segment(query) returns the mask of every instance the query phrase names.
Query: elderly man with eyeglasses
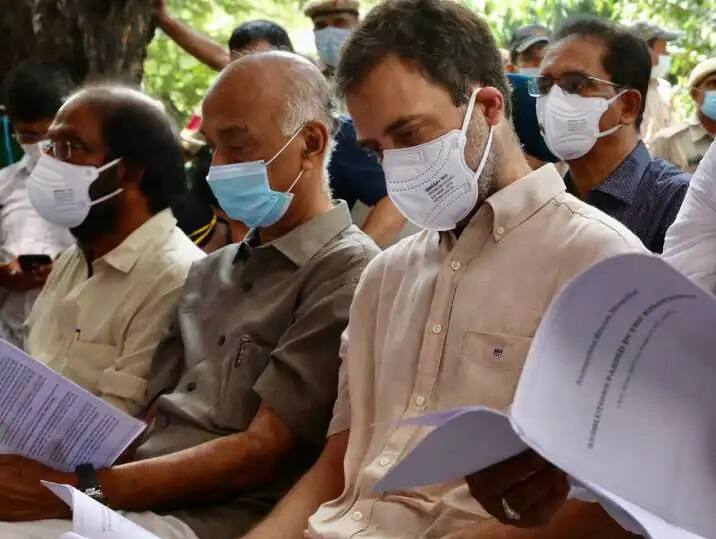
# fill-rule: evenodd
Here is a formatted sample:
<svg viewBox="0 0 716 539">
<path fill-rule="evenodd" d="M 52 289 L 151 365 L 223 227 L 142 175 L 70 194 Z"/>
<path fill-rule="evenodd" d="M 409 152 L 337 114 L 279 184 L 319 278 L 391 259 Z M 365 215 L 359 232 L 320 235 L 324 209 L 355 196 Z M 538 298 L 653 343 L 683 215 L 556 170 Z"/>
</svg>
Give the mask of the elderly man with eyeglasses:
<svg viewBox="0 0 716 539">
<path fill-rule="evenodd" d="M 652 158 L 640 138 L 639 129 L 643 117 L 651 70 L 651 63 L 648 48 L 642 40 L 619 26 L 596 18 L 583 18 L 570 23 L 559 32 L 557 42 L 547 52 L 538 77 L 531 82 L 531 93 L 537 97 L 537 115 L 547 144 L 553 153 L 569 164 L 569 172 L 565 179 L 569 192 L 620 221 L 639 237 L 648 249 L 661 254 L 666 231 L 674 220 L 686 193 L 690 175 L 664 160 Z"/>
<path fill-rule="evenodd" d="M 64 102 L 46 134 L 47 143 L 26 184 L 30 201 L 41 218 L 71 232 L 77 242 L 58 258 L 27 320 L 26 351 L 36 359 L 130 415 L 142 415 L 147 407 L 147 388 L 152 355 L 167 328 L 192 263 L 204 255 L 180 229 L 169 207 L 172 198 L 183 191 L 185 184 L 181 147 L 172 125 L 159 103 L 136 91 L 117 87 L 98 87 L 80 91 Z"/>
</svg>

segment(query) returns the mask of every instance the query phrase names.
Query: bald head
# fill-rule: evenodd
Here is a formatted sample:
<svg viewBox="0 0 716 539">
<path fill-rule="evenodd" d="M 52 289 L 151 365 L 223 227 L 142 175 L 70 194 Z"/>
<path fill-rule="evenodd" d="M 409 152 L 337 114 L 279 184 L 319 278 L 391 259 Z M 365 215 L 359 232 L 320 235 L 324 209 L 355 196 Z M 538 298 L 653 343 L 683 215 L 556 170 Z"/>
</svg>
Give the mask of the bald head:
<svg viewBox="0 0 716 539">
<path fill-rule="evenodd" d="M 273 51 L 244 56 L 227 66 L 211 87 L 203 103 L 203 116 L 202 131 L 213 148 L 213 165 L 223 165 L 262 160 L 268 164 L 269 184 L 274 191 L 285 192 L 291 189 L 296 199 L 289 212 L 300 211 L 304 200 L 315 199 L 319 191 L 326 191 L 327 177 L 324 170 L 332 148 L 333 102 L 328 84 L 318 69 L 309 61 L 293 53 Z M 300 183 L 293 185 L 299 176 Z"/>
<path fill-rule="evenodd" d="M 215 81 L 209 91 L 205 101 L 209 115 L 213 112 L 211 105 L 217 102 L 243 113 L 246 107 L 267 116 L 276 123 L 285 135 L 290 136 L 305 123 L 309 121 L 319 121 L 325 124 L 328 129 L 332 128 L 334 104 L 329 85 L 317 67 L 301 56 L 289 52 L 272 51 L 244 56 L 228 65 Z"/>
</svg>

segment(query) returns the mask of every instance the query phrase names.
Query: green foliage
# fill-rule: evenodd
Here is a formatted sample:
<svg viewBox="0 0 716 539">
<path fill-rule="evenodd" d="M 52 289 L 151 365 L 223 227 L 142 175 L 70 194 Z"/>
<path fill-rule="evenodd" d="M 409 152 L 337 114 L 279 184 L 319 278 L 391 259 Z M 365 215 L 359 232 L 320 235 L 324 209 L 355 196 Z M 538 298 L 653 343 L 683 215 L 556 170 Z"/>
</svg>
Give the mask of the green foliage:
<svg viewBox="0 0 716 539">
<path fill-rule="evenodd" d="M 685 88 L 690 72 L 697 63 L 716 54 L 716 27 L 713 16 L 716 0 L 512 0 L 508 3 L 501 0 L 471 0 L 467 3 L 486 16 L 503 46 L 507 45 L 512 30 L 520 26 L 538 22 L 556 29 L 571 16 L 582 13 L 594 14 L 626 24 L 644 19 L 683 33 L 682 39 L 671 45 L 673 60 L 672 81 L 678 89 L 675 98 L 675 108 L 678 117 L 683 118 L 693 110 L 693 104 Z"/>
<path fill-rule="evenodd" d="M 158 29 L 157 35 L 148 48 L 148 55 L 145 65 L 144 88 L 150 94 L 162 100 L 179 123 L 183 125 L 194 109 L 199 104 L 216 73 L 186 53 Z M 304 16 L 298 0 L 263 0 L 257 3 L 250 0 L 168 0 L 168 8 L 173 16 L 200 32 L 227 46 L 232 30 L 243 21 L 258 18 L 274 20 L 291 31 L 302 27 L 310 29 L 310 21 Z"/>
<path fill-rule="evenodd" d="M 683 37 L 671 47 L 673 55 L 673 81 L 680 89 L 676 96 L 677 116 L 684 117 L 692 110 L 692 103 L 684 87 L 691 69 L 700 61 L 716 53 L 716 28 L 713 17 L 716 6 L 716 0 L 464 0 L 467 4 L 485 15 L 502 44 L 506 45 L 513 28 L 537 22 L 556 28 L 570 16 L 579 13 L 592 13 L 628 24 L 640 20 L 649 20 L 683 33 Z M 243 21 L 255 18 L 267 18 L 286 26 L 295 42 L 298 33 L 303 39 L 310 35 L 311 22 L 301 13 L 304 0 L 263 0 L 256 2 L 249 0 L 168 0 L 169 8 L 173 15 L 197 30 L 225 44 L 233 28 Z M 163 100 L 180 122 L 184 121 L 201 100 L 215 73 L 191 57 L 160 32 L 150 46 L 145 67 L 145 87 L 148 92 Z M 363 0 L 364 11 L 376 4 L 379 0 Z"/>
</svg>

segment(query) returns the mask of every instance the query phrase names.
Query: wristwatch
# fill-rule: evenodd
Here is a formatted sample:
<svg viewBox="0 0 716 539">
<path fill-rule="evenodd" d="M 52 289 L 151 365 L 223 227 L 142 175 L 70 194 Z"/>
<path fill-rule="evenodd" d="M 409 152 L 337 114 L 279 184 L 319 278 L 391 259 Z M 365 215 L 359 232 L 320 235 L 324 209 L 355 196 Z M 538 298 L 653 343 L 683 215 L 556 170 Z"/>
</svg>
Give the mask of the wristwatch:
<svg viewBox="0 0 716 539">
<path fill-rule="evenodd" d="M 102 504 L 107 506 L 107 500 L 99 483 L 95 468 L 90 464 L 82 464 L 77 467 L 75 471 L 79 480 L 79 486 L 78 490 L 82 492 L 89 497 Z"/>
</svg>

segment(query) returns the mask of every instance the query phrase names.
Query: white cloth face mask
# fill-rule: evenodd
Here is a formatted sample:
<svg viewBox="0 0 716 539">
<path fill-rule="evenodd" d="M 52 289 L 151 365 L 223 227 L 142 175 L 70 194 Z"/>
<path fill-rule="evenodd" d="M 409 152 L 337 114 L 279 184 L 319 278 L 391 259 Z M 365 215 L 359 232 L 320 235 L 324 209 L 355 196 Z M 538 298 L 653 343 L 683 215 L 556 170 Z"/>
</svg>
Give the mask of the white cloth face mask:
<svg viewBox="0 0 716 539">
<path fill-rule="evenodd" d="M 465 161 L 466 134 L 480 87 L 476 88 L 471 95 L 461 130 L 455 129 L 432 141 L 414 147 L 384 151 L 383 163 L 388 193 L 392 201 L 408 220 L 425 229 L 437 231 L 446 231 L 455 229 L 458 223 L 467 217 L 477 204 L 479 193 L 479 180 L 490 153 L 494 128 L 490 127 L 488 138 L 477 170 L 473 171 Z"/>
<path fill-rule="evenodd" d="M 107 200 L 121 193 L 124 189 L 120 188 L 96 200 L 91 200 L 89 192 L 91 184 L 97 180 L 102 172 L 116 165 L 122 159 L 118 158 L 101 167 L 76 165 L 59 160 L 47 154 L 43 154 L 38 161 L 33 170 L 28 181 L 28 194 L 31 202 L 36 211 L 46 220 L 64 228 L 74 228 L 83 223 L 89 214 L 91 207 Z"/>
<path fill-rule="evenodd" d="M 603 132 L 599 132 L 599 123 L 602 116 L 614 102 L 626 92 L 626 89 L 610 99 L 602 97 L 584 97 L 579 95 L 566 93 L 555 83 L 546 96 L 538 97 L 536 101 L 536 108 L 538 121 L 548 147 L 553 154 L 565 161 L 575 160 L 587 154 L 594 146 L 598 139 L 612 134 L 622 127 L 622 123 Z"/>
</svg>

